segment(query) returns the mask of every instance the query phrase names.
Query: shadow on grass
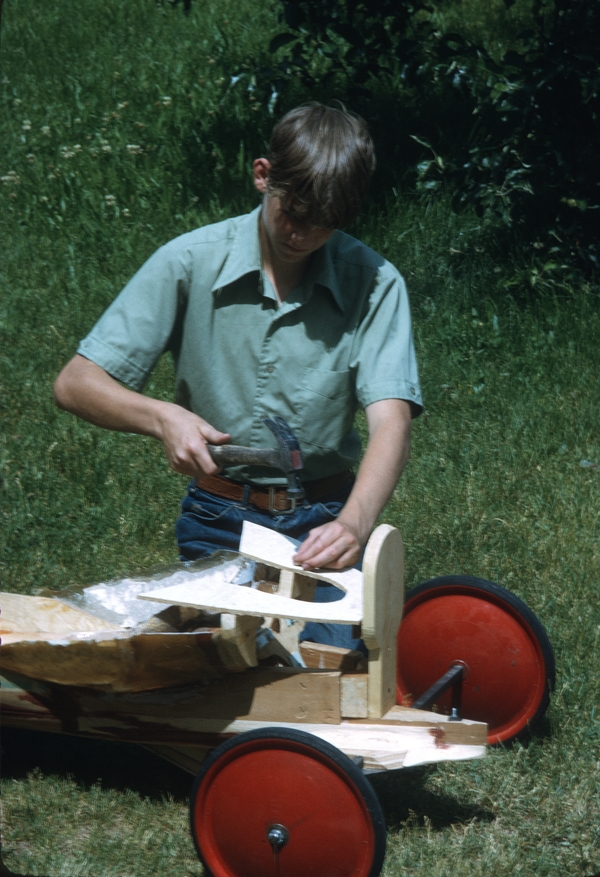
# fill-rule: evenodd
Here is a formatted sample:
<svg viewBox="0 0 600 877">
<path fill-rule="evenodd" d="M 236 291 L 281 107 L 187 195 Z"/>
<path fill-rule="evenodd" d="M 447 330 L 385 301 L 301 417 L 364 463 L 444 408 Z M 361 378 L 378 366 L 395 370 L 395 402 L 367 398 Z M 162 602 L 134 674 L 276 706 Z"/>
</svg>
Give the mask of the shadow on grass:
<svg viewBox="0 0 600 877">
<path fill-rule="evenodd" d="M 192 775 L 134 744 L 85 739 L 73 736 L 2 727 L 1 734 L 2 756 L 0 764 L 1 779 L 23 779 L 37 767 L 45 775 L 69 776 L 80 786 L 87 789 L 99 783 L 103 788 L 121 791 L 128 789 L 146 798 L 158 801 L 169 795 L 176 801 L 187 801 L 193 780 Z"/>
<path fill-rule="evenodd" d="M 80 787 L 87 789 L 99 783 L 102 788 L 123 791 L 128 789 L 146 798 L 158 801 L 169 795 L 176 801 L 187 802 L 193 780 L 192 775 L 136 745 L 81 738 L 73 736 L 9 728 L 1 728 L 2 754 L 0 772 L 3 779 L 23 779 L 37 767 L 42 774 L 72 778 Z M 480 806 L 463 802 L 451 796 L 428 790 L 424 786 L 431 767 L 424 766 L 370 775 L 370 780 L 384 812 L 388 830 L 398 830 L 409 820 L 414 824 L 423 825 L 427 822 L 435 829 L 442 829 L 453 824 L 464 824 L 474 820 L 490 822 L 495 818 L 493 812 Z"/>
<path fill-rule="evenodd" d="M 406 769 L 370 776 L 371 783 L 384 812 L 388 830 L 398 830 L 409 820 L 412 824 L 423 825 L 428 822 L 433 829 L 442 829 L 454 824 L 466 824 L 474 819 L 490 823 L 495 817 L 494 813 L 478 805 L 472 805 L 462 802 L 451 796 L 433 792 L 423 787 L 431 768 L 426 766 Z"/>
</svg>

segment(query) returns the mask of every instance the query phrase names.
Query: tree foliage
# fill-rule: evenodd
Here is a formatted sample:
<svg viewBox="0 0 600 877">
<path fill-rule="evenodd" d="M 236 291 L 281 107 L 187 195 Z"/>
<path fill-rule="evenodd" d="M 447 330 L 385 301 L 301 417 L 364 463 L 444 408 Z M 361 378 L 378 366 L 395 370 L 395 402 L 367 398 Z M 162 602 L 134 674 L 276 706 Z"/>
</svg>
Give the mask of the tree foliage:
<svg viewBox="0 0 600 877">
<path fill-rule="evenodd" d="M 342 89 L 345 95 L 356 100 L 369 95 L 372 89 L 372 73 L 390 78 L 399 72 L 405 79 L 423 56 L 422 42 L 430 33 L 430 24 L 426 18 L 419 18 L 419 13 L 431 12 L 424 0 L 338 0 L 325 4 L 316 0 L 283 0 L 281 19 L 290 29 L 278 35 L 271 42 L 272 53 L 287 45 L 287 53 L 275 68 L 279 76 L 278 85 L 285 84 L 291 75 L 299 75 L 304 86 L 311 91 Z"/>
<path fill-rule="evenodd" d="M 421 184 L 441 178 L 451 183 L 456 210 L 472 203 L 480 215 L 487 209 L 516 226 L 533 245 L 552 259 L 567 260 L 590 271 L 600 267 L 600 7 L 599 0 L 556 0 L 550 11 L 537 1 L 534 12 L 535 28 L 522 35 L 520 49 L 509 51 L 496 63 L 484 49 L 465 43 L 457 48 L 452 64 L 443 71 L 447 77 L 454 71 L 455 86 L 466 92 L 474 107 L 474 124 L 466 141 L 452 144 L 442 167 L 436 157 L 420 166 Z"/>
<path fill-rule="evenodd" d="M 600 97 L 600 0 L 533 0 L 532 25 L 498 61 L 488 50 L 456 33 L 445 33 L 436 26 L 435 10 L 422 0 L 335 0 L 324 5 L 320 0 L 282 0 L 281 20 L 285 27 L 271 42 L 272 63 L 257 70 L 256 79 L 272 111 L 276 98 L 282 108 L 301 99 L 338 97 L 363 114 L 372 125 L 387 162 L 386 173 L 390 187 L 412 167 L 412 178 L 423 192 L 450 187 L 457 211 L 471 204 L 479 214 L 491 213 L 516 229 L 520 238 L 531 244 L 548 266 L 568 262 L 591 272 L 600 266 Z"/>
</svg>

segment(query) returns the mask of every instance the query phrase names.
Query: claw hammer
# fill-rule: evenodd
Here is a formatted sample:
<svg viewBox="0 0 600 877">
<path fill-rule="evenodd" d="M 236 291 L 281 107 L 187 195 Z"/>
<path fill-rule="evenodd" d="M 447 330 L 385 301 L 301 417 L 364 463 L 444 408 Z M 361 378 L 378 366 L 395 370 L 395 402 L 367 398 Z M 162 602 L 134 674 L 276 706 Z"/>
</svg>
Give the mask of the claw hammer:
<svg viewBox="0 0 600 877">
<path fill-rule="evenodd" d="M 208 445 L 208 450 L 214 462 L 221 466 L 228 465 L 261 465 L 278 469 L 286 475 L 288 483 L 287 494 L 290 499 L 301 500 L 304 496 L 304 490 L 299 476 L 303 468 L 303 464 L 298 440 L 291 428 L 283 418 L 277 416 L 273 418 L 264 416 L 261 420 L 273 433 L 277 439 L 278 447 L 270 449 L 252 448 L 227 444 L 223 445 Z"/>
</svg>

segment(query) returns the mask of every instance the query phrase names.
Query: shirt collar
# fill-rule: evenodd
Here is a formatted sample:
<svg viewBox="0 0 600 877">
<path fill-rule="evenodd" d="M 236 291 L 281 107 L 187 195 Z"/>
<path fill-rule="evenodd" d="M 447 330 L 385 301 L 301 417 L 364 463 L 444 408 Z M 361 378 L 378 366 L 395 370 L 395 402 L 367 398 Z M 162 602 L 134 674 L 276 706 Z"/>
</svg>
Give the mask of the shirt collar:
<svg viewBox="0 0 600 877">
<path fill-rule="evenodd" d="M 262 267 L 259 234 L 259 220 L 261 208 L 260 206 L 248 214 L 240 217 L 227 258 L 211 289 L 213 293 L 252 272 L 260 272 Z M 336 230 L 329 241 L 314 254 L 303 284 L 308 299 L 316 285 L 327 288 L 341 311 L 345 312 L 345 303 L 338 282 L 335 269 L 335 258 L 337 240 L 341 233 Z"/>
<path fill-rule="evenodd" d="M 335 266 L 337 250 L 341 233 L 337 229 L 331 237 L 314 255 L 307 274 L 306 281 L 309 288 L 319 285 L 329 290 L 334 300 L 343 313 L 345 309 L 345 301 L 339 286 L 338 277 Z"/>
<path fill-rule="evenodd" d="M 211 289 L 213 293 L 222 287 L 229 285 L 247 274 L 255 271 L 260 273 L 261 267 L 261 257 L 258 230 L 258 219 L 260 212 L 260 206 L 250 213 L 239 218 L 228 254 L 222 268 Z"/>
</svg>

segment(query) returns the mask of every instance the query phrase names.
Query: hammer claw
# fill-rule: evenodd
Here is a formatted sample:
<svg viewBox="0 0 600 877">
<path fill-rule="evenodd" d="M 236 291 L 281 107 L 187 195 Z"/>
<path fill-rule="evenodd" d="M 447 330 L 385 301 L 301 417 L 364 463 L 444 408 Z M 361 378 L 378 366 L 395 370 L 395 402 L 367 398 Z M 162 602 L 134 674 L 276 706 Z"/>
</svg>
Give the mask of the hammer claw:
<svg viewBox="0 0 600 877">
<path fill-rule="evenodd" d="M 304 490 L 299 475 L 303 467 L 302 457 L 298 441 L 290 427 L 283 418 L 277 416 L 272 418 L 266 416 L 261 419 L 277 438 L 278 449 L 254 449 L 229 445 L 208 445 L 208 449 L 213 459 L 220 465 L 263 465 L 279 469 L 286 475 L 288 483 L 287 492 L 290 499 L 301 500 L 304 496 Z"/>
</svg>

